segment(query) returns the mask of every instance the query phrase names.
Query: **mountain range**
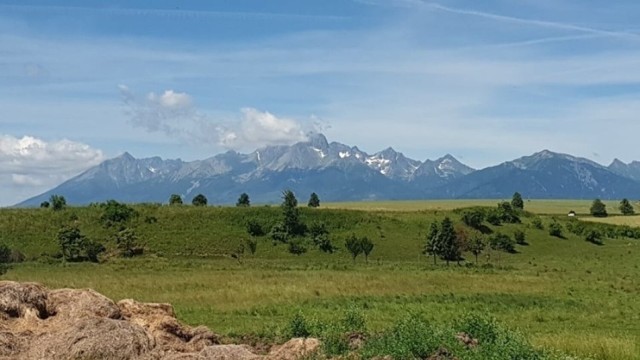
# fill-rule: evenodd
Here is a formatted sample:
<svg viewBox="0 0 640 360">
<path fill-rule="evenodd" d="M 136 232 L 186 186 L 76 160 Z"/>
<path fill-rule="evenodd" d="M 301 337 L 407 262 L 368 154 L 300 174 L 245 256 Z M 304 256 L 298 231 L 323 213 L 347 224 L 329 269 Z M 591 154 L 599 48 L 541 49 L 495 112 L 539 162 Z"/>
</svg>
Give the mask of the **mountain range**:
<svg viewBox="0 0 640 360">
<path fill-rule="evenodd" d="M 528 198 L 601 199 L 640 198 L 640 162 L 625 163 L 617 159 L 607 167 L 590 160 L 547 150 L 480 170 L 475 170 L 448 154 L 438 159 L 421 161 L 409 158 L 391 148 L 370 155 L 354 146 L 328 141 L 323 134 L 310 134 L 308 140 L 291 145 L 268 146 L 247 154 L 230 151 L 202 160 L 187 162 L 180 160 L 164 160 L 158 157 L 138 159 L 127 153 L 104 162 L 44 193 L 24 201 L 18 206 L 36 206 L 54 194 L 64 195 L 69 204 L 84 204 L 114 199 L 125 202 L 166 202 L 171 194 L 179 194 L 187 201 L 202 192 L 214 204 L 233 204 L 241 193 L 247 192 L 254 203 L 278 202 L 283 189 L 290 189 L 303 198 L 314 192 L 318 193 L 323 201 L 485 198 L 509 198 L 516 190 Z"/>
</svg>

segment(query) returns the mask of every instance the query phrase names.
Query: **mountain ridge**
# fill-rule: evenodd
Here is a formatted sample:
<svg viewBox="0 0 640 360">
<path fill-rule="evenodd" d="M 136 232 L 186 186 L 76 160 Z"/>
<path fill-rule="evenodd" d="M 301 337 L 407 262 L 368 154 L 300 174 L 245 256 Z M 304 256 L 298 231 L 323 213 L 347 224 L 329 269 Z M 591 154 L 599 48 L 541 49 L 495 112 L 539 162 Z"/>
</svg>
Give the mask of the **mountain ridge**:
<svg viewBox="0 0 640 360">
<path fill-rule="evenodd" d="M 626 164 L 618 160 L 607 167 L 588 159 L 546 150 L 479 170 L 467 166 L 448 153 L 434 160 L 421 161 L 410 158 L 390 147 L 370 155 L 354 146 L 328 141 L 323 134 L 310 134 L 307 140 L 290 145 L 265 146 L 247 154 L 229 151 L 202 160 L 188 161 L 155 157 L 137 159 L 127 152 L 93 167 L 52 189 L 22 202 L 17 206 L 36 206 L 53 194 L 63 194 L 70 204 L 84 204 L 112 199 L 127 202 L 166 202 L 170 194 L 177 193 L 187 200 L 199 193 L 205 194 L 212 203 L 231 204 L 241 192 L 248 192 L 254 202 L 277 202 L 283 189 L 290 189 L 301 194 L 316 192 L 326 201 L 474 198 L 505 198 L 517 191 L 530 198 L 595 198 L 640 197 L 640 162 Z"/>
</svg>

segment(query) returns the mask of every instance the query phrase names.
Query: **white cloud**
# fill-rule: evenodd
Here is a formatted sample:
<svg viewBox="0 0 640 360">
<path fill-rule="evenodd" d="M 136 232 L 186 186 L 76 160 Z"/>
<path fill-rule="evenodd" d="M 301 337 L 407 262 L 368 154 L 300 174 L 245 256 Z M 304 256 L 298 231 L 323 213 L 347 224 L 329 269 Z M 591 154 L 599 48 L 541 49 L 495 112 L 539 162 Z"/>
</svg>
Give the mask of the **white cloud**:
<svg viewBox="0 0 640 360">
<path fill-rule="evenodd" d="M 220 145 L 226 148 L 237 149 L 255 148 L 267 145 L 289 144 L 304 140 L 307 138 L 302 124 L 293 119 L 279 118 L 268 112 L 264 112 L 251 108 L 242 108 L 243 118 L 239 125 L 229 129 L 221 129 L 220 137 Z"/>
<path fill-rule="evenodd" d="M 242 150 L 253 150 L 260 146 L 290 144 L 307 139 L 305 133 L 318 130 L 323 125 L 316 117 L 311 117 L 308 122 L 301 122 L 295 119 L 279 117 L 266 111 L 261 111 L 249 107 L 241 109 L 241 116 L 235 116 L 231 119 L 219 119 L 196 110 L 193 99 L 189 94 L 172 90 L 166 90 L 161 94 L 149 93 L 142 100 L 137 96 L 125 85 L 119 85 L 123 101 L 128 108 L 127 112 L 131 117 L 130 122 L 135 126 L 140 127 L 152 133 L 159 132 L 190 145 L 207 146 L 216 145 L 227 149 Z M 218 139 L 212 145 L 212 139 Z"/>
<path fill-rule="evenodd" d="M 48 142 L 44 140 L 30 136 L 20 138 L 9 135 L 0 135 L 0 186 L 8 190 L 0 200 L 0 205 L 8 205 L 22 200 L 26 197 L 35 195 L 72 177 L 84 170 L 99 163 L 105 159 L 102 152 L 85 144 L 64 139 L 64 140 Z"/>
</svg>

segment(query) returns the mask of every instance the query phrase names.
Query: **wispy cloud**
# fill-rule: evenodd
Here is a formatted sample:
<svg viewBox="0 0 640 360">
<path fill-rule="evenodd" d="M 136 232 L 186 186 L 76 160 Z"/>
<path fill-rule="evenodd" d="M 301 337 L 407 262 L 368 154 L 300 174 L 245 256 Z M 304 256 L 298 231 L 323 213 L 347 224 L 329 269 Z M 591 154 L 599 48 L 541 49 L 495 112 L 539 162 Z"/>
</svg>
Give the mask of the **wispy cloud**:
<svg viewBox="0 0 640 360">
<path fill-rule="evenodd" d="M 260 146 L 290 144 L 305 140 L 308 132 L 318 130 L 318 123 L 312 118 L 304 122 L 289 118 L 278 117 L 268 111 L 261 111 L 250 107 L 241 109 L 241 115 L 220 119 L 197 110 L 193 100 L 189 94 L 172 90 L 166 90 L 160 94 L 152 92 L 141 98 L 137 96 L 125 85 L 119 85 L 121 96 L 132 125 L 143 128 L 150 132 L 160 132 L 171 138 L 176 139 L 188 145 L 199 146 L 219 146 L 227 149 L 242 150 L 252 150 Z"/>
<path fill-rule="evenodd" d="M 254 12 L 232 11 L 189 10 L 178 8 L 142 8 L 71 6 L 39 5 L 12 5 L 0 4 L 0 9 L 19 11 L 37 12 L 50 14 L 53 13 L 87 12 L 113 16 L 148 16 L 170 18 L 175 18 L 183 20 L 220 18 L 252 20 L 291 20 L 312 21 L 316 20 L 331 21 L 345 21 L 350 17 L 333 15 L 312 15 L 289 13 Z"/>
</svg>

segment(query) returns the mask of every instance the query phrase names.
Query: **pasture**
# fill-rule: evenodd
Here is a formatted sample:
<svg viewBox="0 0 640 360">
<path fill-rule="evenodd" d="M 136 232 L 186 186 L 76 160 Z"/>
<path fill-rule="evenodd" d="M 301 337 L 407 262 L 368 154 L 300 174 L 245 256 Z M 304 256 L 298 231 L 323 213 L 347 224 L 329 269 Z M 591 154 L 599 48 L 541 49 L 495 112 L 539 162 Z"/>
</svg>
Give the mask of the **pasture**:
<svg viewBox="0 0 640 360">
<path fill-rule="evenodd" d="M 388 328 L 395 320 L 411 313 L 420 313 L 435 323 L 447 323 L 465 313 L 474 312 L 489 314 L 510 328 L 519 330 L 535 347 L 555 349 L 584 359 L 640 359 L 640 241 L 626 238 L 605 239 L 603 246 L 596 246 L 565 230 L 565 238 L 550 237 L 546 229 L 555 213 L 560 224 L 566 221 L 566 209 L 588 214 L 589 201 L 525 201 L 525 209 L 542 215 L 526 214 L 521 223 L 491 226 L 491 232 L 512 235 L 517 229 L 526 232 L 527 245 L 518 245 L 515 253 L 505 253 L 486 249 L 476 264 L 472 253 L 463 254 L 466 261 L 448 266 L 421 253 L 430 223 L 449 215 L 459 226 L 460 214 L 455 208 L 480 205 L 495 206 L 496 201 L 476 201 L 326 204 L 320 209 L 301 209 L 301 219 L 307 223 L 324 222 L 338 251 L 330 255 L 312 247 L 302 255 L 291 255 L 284 244 L 275 243 L 266 236 L 258 238 L 256 254 L 244 252 L 238 260 L 229 255 L 250 237 L 244 228 L 249 219 L 256 219 L 267 229 L 281 216 L 279 207 L 215 208 L 137 206 L 139 215 L 133 224 L 146 250 L 143 257 L 125 259 L 114 256 L 110 229 L 100 224 L 100 208 L 72 208 L 59 212 L 37 209 L 0 209 L 0 241 L 24 253 L 28 261 L 14 266 L 2 279 L 40 282 L 52 287 L 92 288 L 114 299 L 133 298 L 144 301 L 169 302 L 175 306 L 179 318 L 190 324 L 203 324 L 230 338 L 257 341 L 277 341 L 294 315 L 300 313 L 319 321 L 331 321 L 348 308 L 356 307 L 365 315 L 368 330 L 374 332 Z M 90 237 L 105 243 L 109 251 L 102 263 L 67 263 L 54 258 L 57 248 L 55 236 L 60 224 L 74 222 Z M 352 233 L 368 236 L 376 244 L 368 262 L 359 256 L 354 263 L 344 247 L 344 239 Z M 542 219 L 544 230 L 531 226 L 534 218 Z"/>
</svg>

